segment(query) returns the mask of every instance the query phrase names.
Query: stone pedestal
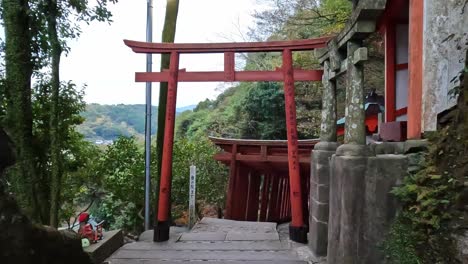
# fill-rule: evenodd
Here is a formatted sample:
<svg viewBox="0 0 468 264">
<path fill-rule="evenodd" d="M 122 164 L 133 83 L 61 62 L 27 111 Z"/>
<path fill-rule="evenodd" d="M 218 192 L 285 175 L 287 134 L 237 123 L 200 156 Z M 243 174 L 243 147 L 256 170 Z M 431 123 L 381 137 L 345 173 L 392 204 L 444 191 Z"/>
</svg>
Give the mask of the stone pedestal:
<svg viewBox="0 0 468 264">
<path fill-rule="evenodd" d="M 330 159 L 335 153 L 338 144 L 335 142 L 321 142 L 317 144 L 312 152 L 310 186 L 310 205 L 309 228 L 309 235 L 308 239 L 310 248 L 316 256 L 326 256 L 327 252 L 328 232 L 329 199 L 330 194 L 329 190 L 330 172 Z"/>
<path fill-rule="evenodd" d="M 363 237 L 365 197 L 366 199 L 365 181 L 368 157 L 368 150 L 366 146 L 362 145 L 357 145 L 348 144 L 338 147 L 336 155 L 332 157 L 331 165 L 330 190 L 328 234 L 328 248 L 327 256 L 328 264 L 354 264 L 363 263 L 358 256 L 364 245 Z"/>
<path fill-rule="evenodd" d="M 407 172 L 407 157 L 403 155 L 387 154 L 375 154 L 380 148 L 348 144 L 340 146 L 331 160 L 330 191 L 328 233 L 328 248 L 327 256 L 328 264 L 365 264 L 384 263 L 384 257 L 379 247 L 385 238 L 398 209 L 397 199 L 389 192 L 400 183 Z"/>
<path fill-rule="evenodd" d="M 369 157 L 368 162 L 366 175 L 365 208 L 365 229 L 363 230 L 365 247 L 360 252 L 362 263 L 367 263 L 371 264 L 384 262 L 384 256 L 382 251 L 379 247 L 384 240 L 396 215 L 399 204 L 397 199 L 394 195 L 390 193 L 394 187 L 401 183 L 407 172 L 407 157 L 403 155 L 385 154 L 373 157 Z"/>
</svg>

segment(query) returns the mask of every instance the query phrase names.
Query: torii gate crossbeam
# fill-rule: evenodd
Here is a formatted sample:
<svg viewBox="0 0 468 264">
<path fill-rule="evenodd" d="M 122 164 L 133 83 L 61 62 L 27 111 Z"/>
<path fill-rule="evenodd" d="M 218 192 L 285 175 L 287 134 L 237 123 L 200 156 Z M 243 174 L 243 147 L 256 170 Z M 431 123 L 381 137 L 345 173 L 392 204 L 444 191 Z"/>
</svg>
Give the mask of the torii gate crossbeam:
<svg viewBox="0 0 468 264">
<path fill-rule="evenodd" d="M 160 191 L 157 216 L 154 233 L 154 241 L 167 241 L 169 237 L 169 219 L 174 131 L 176 108 L 177 86 L 178 82 L 203 82 L 222 81 L 226 82 L 249 81 L 275 81 L 284 82 L 288 148 L 289 185 L 292 219 L 290 227 L 290 238 L 294 241 L 306 243 L 308 228 L 303 219 L 302 201 L 308 197 L 301 192 L 301 187 L 298 146 L 294 81 L 322 81 L 322 70 L 308 70 L 294 69 L 292 51 L 305 51 L 325 47 L 329 37 L 304 40 L 243 43 L 176 44 L 172 43 L 149 43 L 123 40 L 135 53 L 170 54 L 170 68 L 161 72 L 136 73 L 136 82 L 168 82 L 165 134 L 163 148 Z M 235 54 L 243 52 L 282 52 L 282 68 L 271 71 L 235 71 Z M 224 71 L 200 72 L 189 72 L 183 69 L 179 69 L 179 60 L 180 54 L 199 54 L 202 53 L 224 53 Z"/>
</svg>

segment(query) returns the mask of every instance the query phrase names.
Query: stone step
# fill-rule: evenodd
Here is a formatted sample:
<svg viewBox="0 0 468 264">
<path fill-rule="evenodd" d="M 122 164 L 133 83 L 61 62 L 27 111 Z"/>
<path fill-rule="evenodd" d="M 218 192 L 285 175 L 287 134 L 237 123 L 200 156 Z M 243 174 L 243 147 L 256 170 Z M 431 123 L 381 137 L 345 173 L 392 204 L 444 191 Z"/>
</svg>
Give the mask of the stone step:
<svg viewBox="0 0 468 264">
<path fill-rule="evenodd" d="M 133 250 L 224 250 L 228 251 L 251 250 L 282 250 L 287 248 L 282 247 L 281 242 L 277 241 L 266 241 L 262 242 L 254 241 L 213 241 L 215 242 L 207 241 L 191 241 L 189 242 L 165 243 L 141 242 L 130 243 L 123 246 L 122 249 Z"/>
<path fill-rule="evenodd" d="M 230 241 L 272 241 L 279 240 L 279 236 L 277 232 L 267 233 L 255 233 L 236 231 L 230 231 L 226 233 L 222 232 L 206 232 L 194 233 L 196 232 L 186 233 L 182 234 L 178 241 L 225 241 L 223 240 Z"/>
<path fill-rule="evenodd" d="M 288 251 L 257 251 L 251 250 L 247 251 L 199 250 L 167 250 L 163 251 L 135 250 L 130 250 L 122 249 L 112 256 L 112 260 L 121 259 L 149 259 L 153 260 L 194 261 L 196 260 L 201 261 L 226 261 L 230 260 L 241 261 L 290 261 L 297 260 L 297 257 Z"/>
<path fill-rule="evenodd" d="M 226 261 L 222 260 L 212 261 L 204 261 L 202 262 L 197 260 L 193 261 L 182 261 L 184 262 L 178 261 L 166 260 L 144 259 L 113 259 L 106 262 L 109 264 L 309 264 L 305 261 L 293 260 L 271 260 L 249 261 L 234 261 L 230 260 Z"/>
</svg>

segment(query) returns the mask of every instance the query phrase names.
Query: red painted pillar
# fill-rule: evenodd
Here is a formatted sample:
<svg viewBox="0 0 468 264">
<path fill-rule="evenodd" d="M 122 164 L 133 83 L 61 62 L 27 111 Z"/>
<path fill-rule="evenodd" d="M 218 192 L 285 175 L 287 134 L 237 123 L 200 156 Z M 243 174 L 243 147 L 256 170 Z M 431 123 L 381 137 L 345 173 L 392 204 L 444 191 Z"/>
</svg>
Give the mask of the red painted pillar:
<svg viewBox="0 0 468 264">
<path fill-rule="evenodd" d="M 237 173 L 238 167 L 237 169 L 238 164 L 236 160 L 237 148 L 237 144 L 232 145 L 231 156 L 230 164 L 229 177 L 228 189 L 227 193 L 226 206 L 225 218 L 228 219 L 232 219 L 234 203 L 235 189 Z"/>
<path fill-rule="evenodd" d="M 271 221 L 274 222 L 278 221 L 277 208 L 278 199 L 279 195 L 278 196 L 279 191 L 278 187 L 279 183 L 279 179 L 278 175 L 272 174 L 271 177 L 272 184 L 271 189 L 271 196 L 269 202 L 267 221 Z"/>
<path fill-rule="evenodd" d="M 286 118 L 287 128 L 288 150 L 289 173 L 290 185 L 290 193 L 292 217 L 292 221 L 290 225 L 290 239 L 297 242 L 303 243 L 307 243 L 307 227 L 304 223 L 303 219 L 301 183 L 300 178 L 300 170 L 298 150 L 297 126 L 296 115 L 295 95 L 292 54 L 291 50 L 285 49 L 283 52 L 283 70 L 285 97 Z"/>
<path fill-rule="evenodd" d="M 420 139 L 422 131 L 422 96 L 423 74 L 423 37 L 424 25 L 423 21 L 424 17 L 424 0 L 410 0 L 410 11 L 409 32 L 411 33 L 409 37 L 409 77 L 408 100 L 408 109 L 407 116 L 408 116 L 407 135 L 408 139 Z"/>
<path fill-rule="evenodd" d="M 395 27 L 394 23 L 389 21 L 385 26 L 385 122 L 392 122 L 396 120 L 396 79 L 395 81 L 396 75 L 395 67 L 396 65 L 396 34 Z"/>
<path fill-rule="evenodd" d="M 268 201 L 270 194 L 270 175 L 266 174 L 265 174 L 263 178 L 262 194 L 261 199 L 261 203 L 260 216 L 259 221 L 266 221 L 267 212 L 268 206 Z"/>
<path fill-rule="evenodd" d="M 249 188 L 249 174 L 250 172 L 248 168 L 244 166 L 239 164 L 236 175 L 236 185 L 234 193 L 233 208 L 233 213 L 231 219 L 243 221 L 246 220 L 246 214 L 248 199 L 247 195 Z"/>
<path fill-rule="evenodd" d="M 249 187 L 248 200 L 247 216 L 246 219 L 248 221 L 257 221 L 258 219 L 259 204 L 260 180 L 261 180 L 260 176 L 262 176 L 257 173 L 258 172 L 252 171 L 250 175 Z"/>
<path fill-rule="evenodd" d="M 169 212 L 171 206 L 170 202 L 171 190 L 173 141 L 174 137 L 174 128 L 176 109 L 177 88 L 178 80 L 179 56 L 178 52 L 172 52 L 170 56 L 170 63 L 168 88 L 166 112 L 165 123 L 165 132 L 162 159 L 161 177 L 157 219 L 155 227 L 153 240 L 157 242 L 166 241 L 169 239 L 169 229 L 170 225 Z"/>
</svg>

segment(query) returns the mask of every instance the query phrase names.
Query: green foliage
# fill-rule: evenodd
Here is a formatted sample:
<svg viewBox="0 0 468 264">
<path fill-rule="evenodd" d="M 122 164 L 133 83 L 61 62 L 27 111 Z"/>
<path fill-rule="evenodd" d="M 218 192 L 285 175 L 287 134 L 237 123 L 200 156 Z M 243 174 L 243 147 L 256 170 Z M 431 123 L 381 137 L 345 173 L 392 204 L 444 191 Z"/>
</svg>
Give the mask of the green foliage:
<svg viewBox="0 0 468 264">
<path fill-rule="evenodd" d="M 216 100 L 206 100 L 202 102 L 192 111 L 185 112 L 176 119 L 176 134 L 178 138 L 185 137 L 190 139 L 211 136 L 231 138 L 260 139 L 286 139 L 286 130 L 284 106 L 284 92 L 281 84 L 270 82 L 257 82 L 253 83 L 242 83 L 235 87 L 231 87 L 219 95 Z M 296 86 L 296 103 L 298 126 L 298 133 L 300 138 L 316 138 L 320 130 L 320 118 L 321 94 L 318 83 L 298 82 Z"/>
<path fill-rule="evenodd" d="M 392 227 L 390 234 L 385 243 L 385 251 L 393 263 L 458 263 L 455 257 L 455 243 L 452 235 L 454 231 L 452 223 L 461 214 L 456 208 L 460 195 L 462 187 L 452 169 L 446 169 L 436 160 L 441 156 L 448 154 L 444 152 L 445 146 L 440 147 L 438 140 L 446 136 L 443 129 L 440 134 L 431 139 L 431 149 L 420 162 L 419 167 L 423 169 L 405 176 L 402 186 L 395 187 L 392 193 L 396 195 L 403 204 L 403 211 Z M 409 155 L 424 155 L 421 153 Z M 408 262 L 398 262 L 403 260 Z"/>
<path fill-rule="evenodd" d="M 82 114 L 85 119 L 84 123 L 78 127 L 79 131 L 84 134 L 87 139 L 105 139 L 110 140 L 118 138 L 118 136 L 137 136 L 141 137 L 145 131 L 145 105 L 125 105 L 121 104 L 115 105 L 110 105 L 88 104 Z M 157 128 L 156 120 L 152 118 L 152 134 L 154 134 Z M 154 116 L 157 112 L 157 107 L 153 107 L 151 111 Z"/>
<path fill-rule="evenodd" d="M 338 33 L 344 26 L 351 13 L 352 5 L 349 0 L 331 0 L 315 1 L 293 0 L 269 0 L 265 3 L 270 4 L 270 8 L 255 14 L 256 22 L 256 27 L 252 29 L 249 35 L 255 39 L 305 39 Z"/>
<path fill-rule="evenodd" d="M 178 139 L 174 144 L 173 167 L 172 200 L 175 205 L 182 205 L 185 210 L 188 210 L 189 188 L 189 167 L 194 164 L 197 168 L 197 200 L 206 203 L 216 205 L 222 208 L 224 205 L 225 194 L 227 179 L 227 170 L 225 166 L 213 159 L 213 157 L 218 151 L 216 147 L 205 137 L 198 140 Z"/>
<path fill-rule="evenodd" d="M 266 82 L 262 82 L 249 89 L 242 104 L 245 112 L 246 118 L 243 126 L 241 129 L 241 138 L 266 139 L 286 139 L 286 125 L 284 96 L 284 92 L 278 83 Z"/>
<path fill-rule="evenodd" d="M 94 173 L 97 177 L 94 181 L 98 183 L 104 194 L 91 209 L 92 214 L 107 221 L 111 229 L 120 228 L 128 232 L 138 233 L 143 227 L 143 221 L 142 214 L 144 206 L 144 156 L 141 148 L 134 138 L 120 137 L 101 154 L 97 165 L 91 165 L 97 169 Z M 227 174 L 226 167 L 214 160 L 213 155 L 218 151 L 206 137 L 195 141 L 190 141 L 186 139 L 179 139 L 174 143 L 172 193 L 171 195 L 173 207 L 179 209 L 172 214 L 175 218 L 188 209 L 189 177 L 189 165 L 197 165 L 197 201 L 204 203 L 213 204 L 220 207 L 224 207 L 224 202 Z M 152 166 L 153 176 L 155 173 L 157 157 L 153 155 Z"/>
<path fill-rule="evenodd" d="M 106 220 L 112 229 L 116 228 L 120 228 L 131 231 L 141 231 L 142 227 L 143 219 L 139 216 L 144 207 L 144 158 L 143 151 L 136 142 L 135 138 L 119 137 L 114 143 L 107 148 L 99 160 L 99 165 L 97 173 L 102 177 L 102 188 L 106 195 L 99 201 L 95 205 L 92 209 L 92 213 L 97 216 Z"/>
<path fill-rule="evenodd" d="M 392 225 L 391 229 L 388 234 L 386 243 L 384 245 L 383 249 L 386 254 L 389 264 L 421 264 L 423 263 L 418 256 L 416 249 L 418 242 L 418 238 L 416 233 L 410 220 L 409 221 L 407 216 L 399 215 L 395 221 Z"/>
<path fill-rule="evenodd" d="M 82 124 L 77 127 L 78 131 L 83 134 L 86 139 L 90 141 L 103 140 L 115 140 L 120 136 L 124 136 L 128 137 L 133 136 L 139 141 L 143 141 L 145 130 L 145 105 L 141 104 L 129 105 L 120 104 L 114 105 L 88 104 L 85 110 L 81 112 L 81 114 L 85 120 Z M 195 106 L 187 106 L 185 107 L 177 108 L 177 114 L 181 113 L 184 111 L 193 109 Z M 157 129 L 156 119 L 152 118 L 152 134 L 154 135 Z M 155 117 L 158 110 L 158 106 L 152 106 L 152 115 Z"/>
<path fill-rule="evenodd" d="M 393 193 L 402 201 L 411 213 L 412 221 L 418 226 L 430 228 L 432 230 L 438 230 L 443 223 L 453 218 L 454 216 L 450 210 L 457 200 L 458 196 L 459 185 L 454 177 L 447 172 L 441 174 L 437 172 L 436 168 L 426 165 L 426 169 L 421 171 L 414 175 L 410 175 L 404 179 L 403 185 L 394 189 Z"/>
</svg>

